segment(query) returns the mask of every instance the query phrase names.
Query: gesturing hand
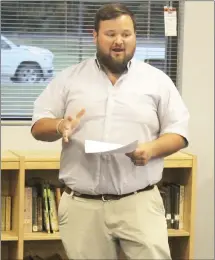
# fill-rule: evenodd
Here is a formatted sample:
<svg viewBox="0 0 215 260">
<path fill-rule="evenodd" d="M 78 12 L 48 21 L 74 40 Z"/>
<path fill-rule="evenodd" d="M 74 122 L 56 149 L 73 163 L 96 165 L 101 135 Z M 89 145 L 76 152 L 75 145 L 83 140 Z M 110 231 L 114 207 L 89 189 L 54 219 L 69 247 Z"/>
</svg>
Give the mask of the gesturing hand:
<svg viewBox="0 0 215 260">
<path fill-rule="evenodd" d="M 69 141 L 69 137 L 77 126 L 79 125 L 81 117 L 85 114 L 85 109 L 81 109 L 77 114 L 75 119 L 74 119 L 70 116 L 61 121 L 58 127 L 58 131 L 60 132 L 62 136 L 64 141 L 67 142 Z"/>
<path fill-rule="evenodd" d="M 152 145 L 149 143 L 145 143 L 147 144 L 140 144 L 136 150 L 130 153 L 127 153 L 126 156 L 128 156 L 131 160 L 136 166 L 143 166 L 147 164 L 152 157 Z"/>
</svg>

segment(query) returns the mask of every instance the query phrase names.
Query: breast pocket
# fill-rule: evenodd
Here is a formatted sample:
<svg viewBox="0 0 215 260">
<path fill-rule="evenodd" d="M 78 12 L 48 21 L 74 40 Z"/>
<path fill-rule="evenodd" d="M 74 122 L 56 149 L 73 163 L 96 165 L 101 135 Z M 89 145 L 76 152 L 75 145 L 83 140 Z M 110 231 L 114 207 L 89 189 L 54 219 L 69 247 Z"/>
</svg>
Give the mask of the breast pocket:
<svg viewBox="0 0 215 260">
<path fill-rule="evenodd" d="M 116 96 L 115 101 L 115 111 L 119 118 L 125 119 L 125 120 L 129 118 L 129 120 L 142 123 L 149 124 L 152 120 L 156 120 L 157 116 L 157 104 L 156 97 L 150 94 L 138 94 L 130 92 L 121 92 Z"/>
</svg>

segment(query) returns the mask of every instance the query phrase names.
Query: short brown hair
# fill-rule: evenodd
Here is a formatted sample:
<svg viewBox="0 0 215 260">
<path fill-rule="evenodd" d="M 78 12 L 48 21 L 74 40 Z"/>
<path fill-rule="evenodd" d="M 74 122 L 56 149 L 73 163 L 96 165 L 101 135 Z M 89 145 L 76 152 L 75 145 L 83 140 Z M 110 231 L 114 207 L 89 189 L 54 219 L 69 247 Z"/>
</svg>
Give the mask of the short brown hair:
<svg viewBox="0 0 215 260">
<path fill-rule="evenodd" d="M 131 18 L 133 22 L 135 32 L 136 30 L 136 23 L 134 15 L 124 4 L 120 3 L 114 3 L 110 4 L 107 4 L 100 7 L 95 16 L 94 25 L 94 29 L 98 34 L 100 21 L 110 20 L 115 19 L 123 15 L 127 15 L 131 17 Z"/>
</svg>

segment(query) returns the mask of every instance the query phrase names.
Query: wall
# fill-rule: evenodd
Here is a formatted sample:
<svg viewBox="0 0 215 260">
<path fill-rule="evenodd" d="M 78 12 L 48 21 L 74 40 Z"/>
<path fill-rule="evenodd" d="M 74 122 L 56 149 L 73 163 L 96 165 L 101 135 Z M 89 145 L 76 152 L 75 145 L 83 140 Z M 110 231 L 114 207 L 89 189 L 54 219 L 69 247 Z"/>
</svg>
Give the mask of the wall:
<svg viewBox="0 0 215 260">
<path fill-rule="evenodd" d="M 185 24 L 184 33 L 182 83 L 182 95 L 184 100 L 188 106 L 191 115 L 190 128 L 191 145 L 189 149 L 197 155 L 198 159 L 196 211 L 195 259 L 214 259 L 214 172 L 214 168 L 213 164 L 214 160 L 214 84 L 213 77 L 214 79 L 214 5 L 213 1 L 187 1 L 185 8 Z"/>
<path fill-rule="evenodd" d="M 182 48 L 183 52 L 182 88 L 182 95 L 189 109 L 191 115 L 190 128 L 191 143 L 189 150 L 198 156 L 197 189 L 197 207 L 196 226 L 195 259 L 213 259 L 214 255 L 214 237 L 213 233 L 214 229 L 214 214 L 213 210 L 214 198 L 213 192 L 214 188 L 213 183 L 214 183 L 213 176 L 214 170 L 213 166 L 214 154 L 214 142 L 213 138 L 214 128 L 214 111 L 213 106 L 214 102 L 213 61 L 214 54 L 213 31 L 214 20 L 213 13 L 213 1 L 187 1 L 185 4 L 184 39 Z M 1 149 L 60 149 L 60 142 L 52 143 L 43 143 L 35 141 L 30 134 L 30 128 L 27 126 L 3 126 L 1 129 Z"/>
<path fill-rule="evenodd" d="M 1 129 L 1 150 L 11 149 L 16 150 L 14 149 L 18 150 L 22 149 L 24 150 L 35 149 L 44 149 L 48 150 L 52 149 L 57 150 L 55 149 L 60 149 L 61 145 L 61 142 L 59 141 L 51 143 L 40 142 L 35 140 L 31 135 L 30 132 L 30 126 L 23 125 L 21 126 L 2 126 Z"/>
</svg>

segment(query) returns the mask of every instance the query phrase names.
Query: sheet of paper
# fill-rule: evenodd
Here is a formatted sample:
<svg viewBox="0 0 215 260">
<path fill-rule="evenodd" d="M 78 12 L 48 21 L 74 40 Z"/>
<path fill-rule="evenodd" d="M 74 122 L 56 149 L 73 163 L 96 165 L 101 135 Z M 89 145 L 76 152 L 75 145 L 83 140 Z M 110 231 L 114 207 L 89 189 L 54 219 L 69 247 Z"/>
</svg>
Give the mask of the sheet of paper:
<svg viewBox="0 0 215 260">
<path fill-rule="evenodd" d="M 164 9 L 164 16 L 165 32 L 165 36 L 177 36 L 177 23 L 176 8 L 169 7 L 165 6 Z"/>
<path fill-rule="evenodd" d="M 138 142 L 137 140 L 134 141 L 125 145 L 118 144 L 112 143 L 103 142 L 90 140 L 85 140 L 85 153 L 109 153 L 107 154 L 114 153 L 128 153 L 133 151 L 137 148 Z"/>
</svg>

